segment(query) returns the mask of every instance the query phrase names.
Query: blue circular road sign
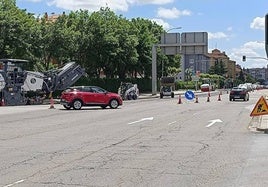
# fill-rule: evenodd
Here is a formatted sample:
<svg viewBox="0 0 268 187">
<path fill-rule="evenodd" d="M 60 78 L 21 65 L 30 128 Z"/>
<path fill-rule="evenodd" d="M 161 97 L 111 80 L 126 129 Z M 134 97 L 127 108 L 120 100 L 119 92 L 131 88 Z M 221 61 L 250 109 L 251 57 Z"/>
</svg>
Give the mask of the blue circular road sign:
<svg viewBox="0 0 268 187">
<path fill-rule="evenodd" d="M 194 92 L 189 90 L 185 92 L 185 98 L 189 100 L 193 100 L 195 97 Z"/>
</svg>

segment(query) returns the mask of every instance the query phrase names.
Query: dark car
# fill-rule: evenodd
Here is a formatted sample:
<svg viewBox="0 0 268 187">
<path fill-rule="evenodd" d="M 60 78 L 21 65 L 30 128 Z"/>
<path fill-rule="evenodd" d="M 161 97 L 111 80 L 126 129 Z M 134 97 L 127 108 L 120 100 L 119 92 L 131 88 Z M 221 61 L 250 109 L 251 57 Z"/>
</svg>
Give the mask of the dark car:
<svg viewBox="0 0 268 187">
<path fill-rule="evenodd" d="M 248 90 L 244 88 L 235 87 L 230 90 L 229 99 L 231 102 L 232 100 L 235 101 L 237 99 L 243 99 L 244 101 L 248 101 L 249 99 L 249 95 Z"/>
<path fill-rule="evenodd" d="M 63 108 L 69 109 L 74 108 L 72 109 L 78 110 L 82 108 L 82 106 L 99 106 L 103 108 L 103 109 L 107 107 L 108 106 L 113 109 L 118 108 L 118 106 L 122 105 L 123 103 L 122 99 L 120 95 L 116 93 L 109 92 L 104 89 L 97 86 L 75 86 L 77 87 L 73 87 L 69 88 L 62 92 L 60 100 L 60 104 L 61 104 L 65 107 Z"/>
</svg>

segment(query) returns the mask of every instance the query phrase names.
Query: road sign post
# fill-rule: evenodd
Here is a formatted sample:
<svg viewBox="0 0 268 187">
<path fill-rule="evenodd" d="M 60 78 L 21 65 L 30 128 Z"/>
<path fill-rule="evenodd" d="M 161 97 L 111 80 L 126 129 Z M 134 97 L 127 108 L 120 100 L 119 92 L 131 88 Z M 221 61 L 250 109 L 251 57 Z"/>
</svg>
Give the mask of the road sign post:
<svg viewBox="0 0 268 187">
<path fill-rule="evenodd" d="M 193 91 L 189 90 L 185 92 L 185 98 L 188 100 L 193 100 L 195 97 L 195 95 Z"/>
</svg>

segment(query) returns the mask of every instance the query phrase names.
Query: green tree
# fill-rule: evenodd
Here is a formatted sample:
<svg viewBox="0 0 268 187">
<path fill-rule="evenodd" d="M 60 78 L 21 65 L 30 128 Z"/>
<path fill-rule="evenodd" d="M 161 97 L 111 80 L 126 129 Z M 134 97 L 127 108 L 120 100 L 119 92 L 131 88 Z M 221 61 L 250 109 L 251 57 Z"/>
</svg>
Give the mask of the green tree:
<svg viewBox="0 0 268 187">
<path fill-rule="evenodd" d="M 239 83 L 244 83 L 245 81 L 245 76 L 243 71 L 241 70 L 237 79 L 241 82 Z"/>
<path fill-rule="evenodd" d="M 168 61 L 169 63 L 167 65 L 167 74 L 173 76 L 174 76 L 180 72 L 181 72 L 181 68 L 180 70 L 181 64 L 181 56 L 179 54 L 172 56 L 167 56 L 169 57 L 169 61 Z"/>
<path fill-rule="evenodd" d="M 118 23 L 118 29 L 116 35 L 118 39 L 119 43 L 119 50 L 114 61 L 115 66 L 117 70 L 117 74 L 121 80 L 126 78 L 126 73 L 132 77 L 137 77 L 137 76 L 139 69 L 135 67 L 138 67 L 138 56 L 137 49 L 138 41 L 136 33 L 136 31 L 134 28 L 133 24 L 125 19 L 121 19 Z"/>
<path fill-rule="evenodd" d="M 215 74 L 223 76 L 225 75 L 227 71 L 223 61 L 220 59 L 221 60 L 216 60 L 215 63 L 215 65 L 210 67 L 209 72 L 209 74 Z"/>
<path fill-rule="evenodd" d="M 118 17 L 108 8 L 101 8 L 101 10 L 97 12 L 92 13 L 90 17 L 90 21 L 89 21 L 92 29 L 91 31 L 92 37 L 90 42 L 91 44 L 90 51 L 88 51 L 91 56 L 90 59 L 90 63 L 89 67 L 93 65 L 97 70 L 99 76 L 101 71 L 105 71 L 104 72 L 107 77 L 111 77 L 115 76 L 115 71 L 113 64 L 111 63 L 111 59 L 114 59 L 117 54 L 118 54 L 118 50 L 119 42 L 115 35 L 115 29 L 114 24 L 117 26 Z"/>
<path fill-rule="evenodd" d="M 26 10 L 21 10 L 16 7 L 16 0 L 0 0 L 0 54 L 1 58 L 18 58 L 29 59 L 32 55 L 30 50 L 32 45 L 31 43 L 33 35 L 32 31 L 33 31 L 36 23 L 33 15 L 26 12 Z"/>
<path fill-rule="evenodd" d="M 155 44 L 159 43 L 160 39 L 160 35 L 163 31 L 164 32 L 162 27 L 161 26 L 156 24 L 156 23 L 146 19 L 141 18 L 138 18 L 130 20 L 133 24 L 137 33 L 136 34 L 138 40 L 138 44 L 136 48 L 138 55 L 138 63 L 135 67 L 135 71 L 141 76 L 145 76 L 143 77 L 148 78 L 151 76 L 152 58 L 152 52 L 151 54 L 153 44 Z M 158 70 L 160 66 L 163 59 L 160 57 L 158 59 Z M 162 56 L 161 55 L 161 51 L 159 50 L 158 50 L 158 56 Z M 162 72 L 158 72 L 158 74 Z"/>
<path fill-rule="evenodd" d="M 92 13 L 82 10 L 71 12 L 67 15 L 63 14 L 55 21 L 50 21 L 46 15 L 36 18 L 31 14 L 17 8 L 15 0 L 0 0 L 0 52 L 1 58 L 19 58 L 28 59 L 32 62 L 31 69 L 38 71 L 45 71 L 50 69 L 57 65 L 59 66 L 68 61 L 74 60 L 83 66 L 90 77 L 100 77 L 103 71 L 108 78 L 115 78 L 126 79 L 127 76 L 134 77 L 140 76 L 147 78 L 151 77 L 152 58 L 152 45 L 160 42 L 160 34 L 164 32 L 163 28 L 159 25 L 149 20 L 140 18 L 129 20 L 121 16 L 118 16 L 107 7 Z M 164 64 L 164 71 L 165 75 L 174 74 L 179 71 L 179 66 L 180 58 L 165 56 L 159 47 L 157 54 L 157 64 L 158 74 L 161 74 L 162 61 Z"/>
</svg>

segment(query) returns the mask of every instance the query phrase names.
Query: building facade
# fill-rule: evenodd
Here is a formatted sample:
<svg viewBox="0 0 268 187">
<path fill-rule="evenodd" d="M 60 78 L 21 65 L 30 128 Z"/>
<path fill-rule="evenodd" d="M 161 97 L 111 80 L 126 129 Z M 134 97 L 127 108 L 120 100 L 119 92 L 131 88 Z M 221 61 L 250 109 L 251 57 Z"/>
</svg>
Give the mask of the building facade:
<svg viewBox="0 0 268 187">
<path fill-rule="evenodd" d="M 226 73 L 224 74 L 225 78 L 234 80 L 235 78 L 236 80 L 236 61 L 230 60 L 230 59 L 226 54 L 225 52 L 221 52 L 219 49 L 215 49 L 210 53 L 208 53 L 208 55 L 210 59 L 210 67 L 216 65 L 216 63 L 222 63 L 225 68 Z"/>
<path fill-rule="evenodd" d="M 261 68 L 254 68 L 246 69 L 246 72 L 254 78 L 255 80 L 264 84 L 268 84 L 268 65 L 265 69 L 265 67 Z"/>
</svg>

